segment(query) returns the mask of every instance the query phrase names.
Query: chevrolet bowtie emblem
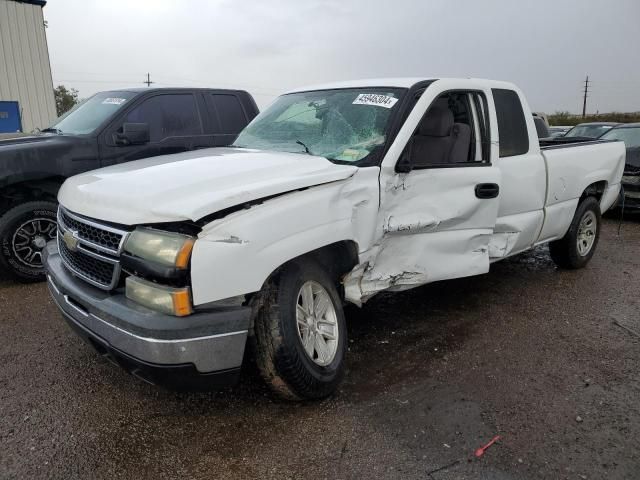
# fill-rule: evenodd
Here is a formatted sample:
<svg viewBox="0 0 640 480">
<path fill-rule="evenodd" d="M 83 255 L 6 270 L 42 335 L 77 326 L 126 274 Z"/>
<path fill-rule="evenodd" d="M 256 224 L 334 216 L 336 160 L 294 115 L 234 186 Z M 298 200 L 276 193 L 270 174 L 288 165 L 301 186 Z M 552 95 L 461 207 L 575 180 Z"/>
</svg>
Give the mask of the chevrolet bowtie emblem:
<svg viewBox="0 0 640 480">
<path fill-rule="evenodd" d="M 65 244 L 70 251 L 74 252 L 78 250 L 78 245 L 79 241 L 76 235 L 77 232 L 70 230 L 65 231 L 63 236 L 63 240 Z"/>
</svg>

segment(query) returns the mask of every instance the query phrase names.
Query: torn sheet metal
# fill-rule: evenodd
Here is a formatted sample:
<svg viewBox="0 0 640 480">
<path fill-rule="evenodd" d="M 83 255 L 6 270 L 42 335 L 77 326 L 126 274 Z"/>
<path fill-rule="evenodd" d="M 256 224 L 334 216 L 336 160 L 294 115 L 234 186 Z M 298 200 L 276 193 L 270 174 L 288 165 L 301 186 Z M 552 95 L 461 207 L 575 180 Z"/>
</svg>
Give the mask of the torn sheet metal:
<svg viewBox="0 0 640 480">
<path fill-rule="evenodd" d="M 487 245 L 492 232 L 486 228 L 472 231 L 466 230 L 397 235 L 386 235 L 369 260 L 357 266 L 343 278 L 346 299 L 359 306 L 380 291 L 398 291 L 410 289 L 430 282 L 485 273 L 489 270 L 488 250 Z"/>
<path fill-rule="evenodd" d="M 490 258 L 503 258 L 509 255 L 513 250 L 518 241 L 518 238 L 521 232 L 500 232 L 492 235 L 488 245 Z"/>
<path fill-rule="evenodd" d="M 474 186 L 480 182 L 495 183 L 499 182 L 499 172 L 490 166 L 482 169 L 465 168 L 434 170 L 417 170 L 409 174 L 381 173 L 381 206 L 379 216 L 380 232 L 371 250 L 361 253 L 361 263 L 343 278 L 346 300 L 360 305 L 378 292 L 404 290 L 435 281 L 486 273 L 489 268 L 489 243 L 497 215 L 498 204 L 497 199 L 478 199 L 474 193 Z"/>
<path fill-rule="evenodd" d="M 191 263 L 192 295 L 196 305 L 259 291 L 268 277 L 286 262 L 316 249 L 341 241 L 352 241 L 362 250 L 370 250 L 378 232 L 377 225 L 379 208 L 378 167 L 358 168 L 354 175 L 346 179 L 283 194 L 213 220 L 203 227 L 194 246 Z"/>
</svg>

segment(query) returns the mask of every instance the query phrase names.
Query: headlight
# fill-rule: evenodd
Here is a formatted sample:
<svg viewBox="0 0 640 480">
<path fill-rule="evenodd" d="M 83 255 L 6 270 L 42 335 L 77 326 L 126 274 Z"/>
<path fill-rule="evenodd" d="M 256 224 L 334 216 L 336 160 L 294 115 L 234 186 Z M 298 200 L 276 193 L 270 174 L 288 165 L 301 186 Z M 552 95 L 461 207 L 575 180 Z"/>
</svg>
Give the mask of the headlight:
<svg viewBox="0 0 640 480">
<path fill-rule="evenodd" d="M 149 228 L 139 227 L 133 231 L 127 240 L 124 249 L 127 252 L 142 259 L 150 261 L 164 267 L 174 268 L 182 270 L 187 268 L 195 240 L 193 237 L 177 233 L 161 231 Z"/>
<path fill-rule="evenodd" d="M 189 287 L 176 288 L 159 285 L 133 276 L 126 277 L 126 297 L 153 310 L 163 313 L 179 317 L 188 315 L 193 312 L 191 304 L 190 291 Z"/>
</svg>

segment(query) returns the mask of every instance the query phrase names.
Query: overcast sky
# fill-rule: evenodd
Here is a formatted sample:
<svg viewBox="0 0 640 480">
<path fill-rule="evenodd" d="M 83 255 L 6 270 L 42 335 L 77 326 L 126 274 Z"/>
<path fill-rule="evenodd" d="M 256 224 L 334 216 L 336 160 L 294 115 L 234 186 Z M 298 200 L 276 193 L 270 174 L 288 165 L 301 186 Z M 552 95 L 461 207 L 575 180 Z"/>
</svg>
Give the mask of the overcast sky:
<svg viewBox="0 0 640 480">
<path fill-rule="evenodd" d="M 593 81 L 587 111 L 640 111 L 640 48 L 637 41 L 640 24 L 640 0 L 537 0 L 533 1 L 495 0 L 396 0 L 392 1 L 354 0 L 49 0 L 44 9 L 54 83 L 77 88 L 83 98 L 97 91 L 130 86 L 142 86 L 148 71 L 156 86 L 201 86 L 243 88 L 251 92 L 263 108 L 277 95 L 295 86 L 359 78 L 413 76 L 436 77 L 481 77 L 511 81 L 522 87 L 533 109 L 550 113 L 561 110 L 581 112 L 583 83 L 587 73 Z"/>
</svg>

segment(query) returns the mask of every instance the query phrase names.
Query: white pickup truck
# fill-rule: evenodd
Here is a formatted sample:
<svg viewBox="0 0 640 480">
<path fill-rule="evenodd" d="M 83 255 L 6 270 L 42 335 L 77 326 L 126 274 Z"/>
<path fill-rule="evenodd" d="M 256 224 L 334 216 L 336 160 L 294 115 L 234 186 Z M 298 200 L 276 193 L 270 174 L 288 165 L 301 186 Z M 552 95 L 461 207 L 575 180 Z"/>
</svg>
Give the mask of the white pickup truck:
<svg viewBox="0 0 640 480">
<path fill-rule="evenodd" d="M 69 178 L 59 191 L 58 238 L 49 244 L 45 254 L 50 292 L 69 324 L 100 352 L 143 380 L 173 388 L 209 388 L 236 380 L 248 341 L 263 377 L 279 395 L 294 399 L 320 398 L 334 392 L 343 374 L 347 342 L 343 304 L 361 304 L 379 292 L 404 290 L 435 281 L 487 273 L 491 263 L 548 242 L 551 256 L 561 268 L 581 268 L 592 258 L 598 242 L 601 214 L 617 201 L 625 160 L 623 142 L 550 140 L 540 146 L 532 115 L 521 91 L 510 83 L 476 79 L 382 79 L 335 84 L 297 90 L 282 96 L 249 124 L 230 148 L 206 149 L 121 164 Z"/>
</svg>

